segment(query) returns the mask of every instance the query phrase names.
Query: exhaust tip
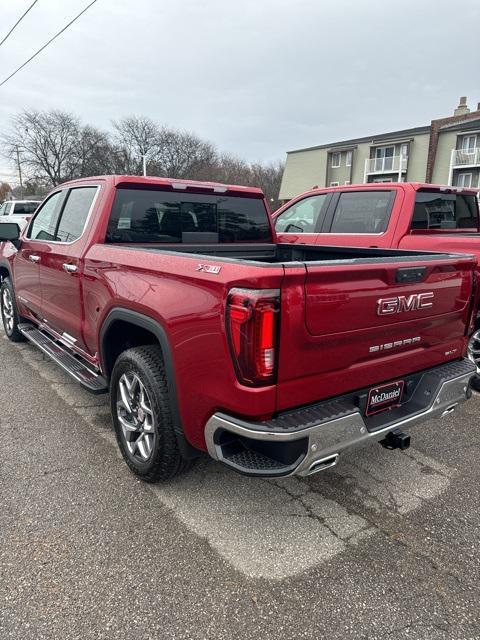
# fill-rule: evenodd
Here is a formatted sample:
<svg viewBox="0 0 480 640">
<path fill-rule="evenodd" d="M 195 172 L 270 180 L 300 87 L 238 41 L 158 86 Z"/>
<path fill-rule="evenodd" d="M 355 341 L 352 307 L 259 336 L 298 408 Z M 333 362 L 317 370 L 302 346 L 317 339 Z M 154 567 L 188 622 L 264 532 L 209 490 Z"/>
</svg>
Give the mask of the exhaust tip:
<svg viewBox="0 0 480 640">
<path fill-rule="evenodd" d="M 450 414 L 450 413 L 454 412 L 455 408 L 457 407 L 458 403 L 454 403 L 446 408 L 441 415 L 441 417 L 443 417 Z"/>
<path fill-rule="evenodd" d="M 337 464 L 339 458 L 339 454 L 337 453 L 322 459 L 316 461 L 309 467 L 307 475 L 311 475 L 311 474 L 326 470 L 333 467 Z"/>
</svg>

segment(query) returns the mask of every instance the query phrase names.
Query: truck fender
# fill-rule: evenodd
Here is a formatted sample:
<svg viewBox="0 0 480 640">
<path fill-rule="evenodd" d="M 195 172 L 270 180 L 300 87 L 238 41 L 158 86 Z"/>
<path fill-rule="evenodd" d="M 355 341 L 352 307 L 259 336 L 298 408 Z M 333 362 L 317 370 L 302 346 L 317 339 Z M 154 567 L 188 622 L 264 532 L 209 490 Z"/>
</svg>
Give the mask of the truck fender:
<svg viewBox="0 0 480 640">
<path fill-rule="evenodd" d="M 100 354 L 103 373 L 109 380 L 111 372 L 107 368 L 106 347 L 105 340 L 109 329 L 115 321 L 123 321 L 147 330 L 156 337 L 161 348 L 167 376 L 168 391 L 171 410 L 174 423 L 174 428 L 179 448 L 184 458 L 191 459 L 198 456 L 200 452 L 191 445 L 185 438 L 179 407 L 175 371 L 170 344 L 165 330 L 159 322 L 150 317 L 129 309 L 121 308 L 113 308 L 106 317 L 101 327 L 99 335 Z"/>
</svg>

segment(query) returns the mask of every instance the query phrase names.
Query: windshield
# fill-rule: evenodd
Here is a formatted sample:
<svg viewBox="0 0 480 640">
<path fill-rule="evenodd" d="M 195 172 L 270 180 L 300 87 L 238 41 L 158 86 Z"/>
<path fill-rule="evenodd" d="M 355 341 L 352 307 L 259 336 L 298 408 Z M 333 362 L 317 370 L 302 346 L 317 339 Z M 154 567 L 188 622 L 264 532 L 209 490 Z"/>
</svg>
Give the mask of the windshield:
<svg viewBox="0 0 480 640">
<path fill-rule="evenodd" d="M 267 211 L 261 198 L 236 197 L 214 194 L 177 193 L 150 189 L 136 189 L 118 188 L 110 217 L 106 241 L 112 243 L 116 242 L 157 243 L 191 243 L 271 242 L 272 238 Z"/>
</svg>

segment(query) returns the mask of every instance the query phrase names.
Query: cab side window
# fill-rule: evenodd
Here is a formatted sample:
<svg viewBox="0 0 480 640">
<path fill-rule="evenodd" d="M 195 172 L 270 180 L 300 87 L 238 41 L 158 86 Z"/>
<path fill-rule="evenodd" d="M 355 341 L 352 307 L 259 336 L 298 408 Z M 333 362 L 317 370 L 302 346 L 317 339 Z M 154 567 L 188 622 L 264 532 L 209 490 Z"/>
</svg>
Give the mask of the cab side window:
<svg viewBox="0 0 480 640">
<path fill-rule="evenodd" d="M 305 198 L 294 204 L 277 217 L 275 224 L 276 233 L 313 233 L 317 231 L 317 227 L 320 215 L 324 210 L 327 200 L 329 194 L 320 194 Z"/>
<path fill-rule="evenodd" d="M 61 208 L 65 195 L 64 191 L 59 191 L 50 196 L 40 208 L 30 224 L 26 237 L 32 240 L 53 241 L 55 238 L 55 232 Z"/>
<path fill-rule="evenodd" d="M 341 193 L 336 207 L 330 233 L 346 233 L 353 234 L 362 233 L 369 234 L 386 232 L 393 203 L 394 191 L 350 191 Z"/>
<path fill-rule="evenodd" d="M 83 187 L 79 188 L 75 188 L 70 191 L 64 207 L 58 228 L 56 233 L 55 240 L 61 242 L 69 243 L 74 241 L 82 235 L 90 209 L 93 203 L 97 187 Z"/>
</svg>

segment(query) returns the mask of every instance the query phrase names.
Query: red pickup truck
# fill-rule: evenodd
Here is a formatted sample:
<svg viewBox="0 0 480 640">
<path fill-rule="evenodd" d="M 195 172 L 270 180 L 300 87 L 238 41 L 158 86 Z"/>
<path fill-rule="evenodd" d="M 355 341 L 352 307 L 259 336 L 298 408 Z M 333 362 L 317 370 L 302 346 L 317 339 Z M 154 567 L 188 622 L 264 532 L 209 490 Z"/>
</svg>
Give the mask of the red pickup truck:
<svg viewBox="0 0 480 640">
<path fill-rule="evenodd" d="M 476 368 L 464 355 L 475 307 L 474 288 L 475 259 L 471 256 L 369 248 L 363 249 L 298 246 L 277 241 L 263 194 L 259 189 L 196 182 L 122 176 L 107 176 L 73 181 L 53 189 L 21 235 L 15 223 L 0 225 L 1 312 L 6 335 L 13 341 L 28 339 L 92 392 L 110 391 L 112 415 L 119 446 L 130 469 L 147 482 L 171 477 L 202 451 L 243 473 L 261 476 L 307 475 L 334 465 L 343 449 L 379 439 L 387 448 L 408 447 L 409 437 L 400 429 L 450 412 L 470 395 L 469 382 Z"/>
<path fill-rule="evenodd" d="M 328 188 L 315 188 L 295 198 L 274 213 L 274 222 L 279 241 L 303 244 L 410 249 L 443 252 L 463 252 L 475 255 L 480 263 L 480 222 L 477 195 L 479 190 L 417 183 L 374 183 Z M 476 321 L 469 345 L 469 355 L 480 373 L 480 318 Z M 475 388 L 480 389 L 480 377 L 473 382 Z"/>
</svg>

